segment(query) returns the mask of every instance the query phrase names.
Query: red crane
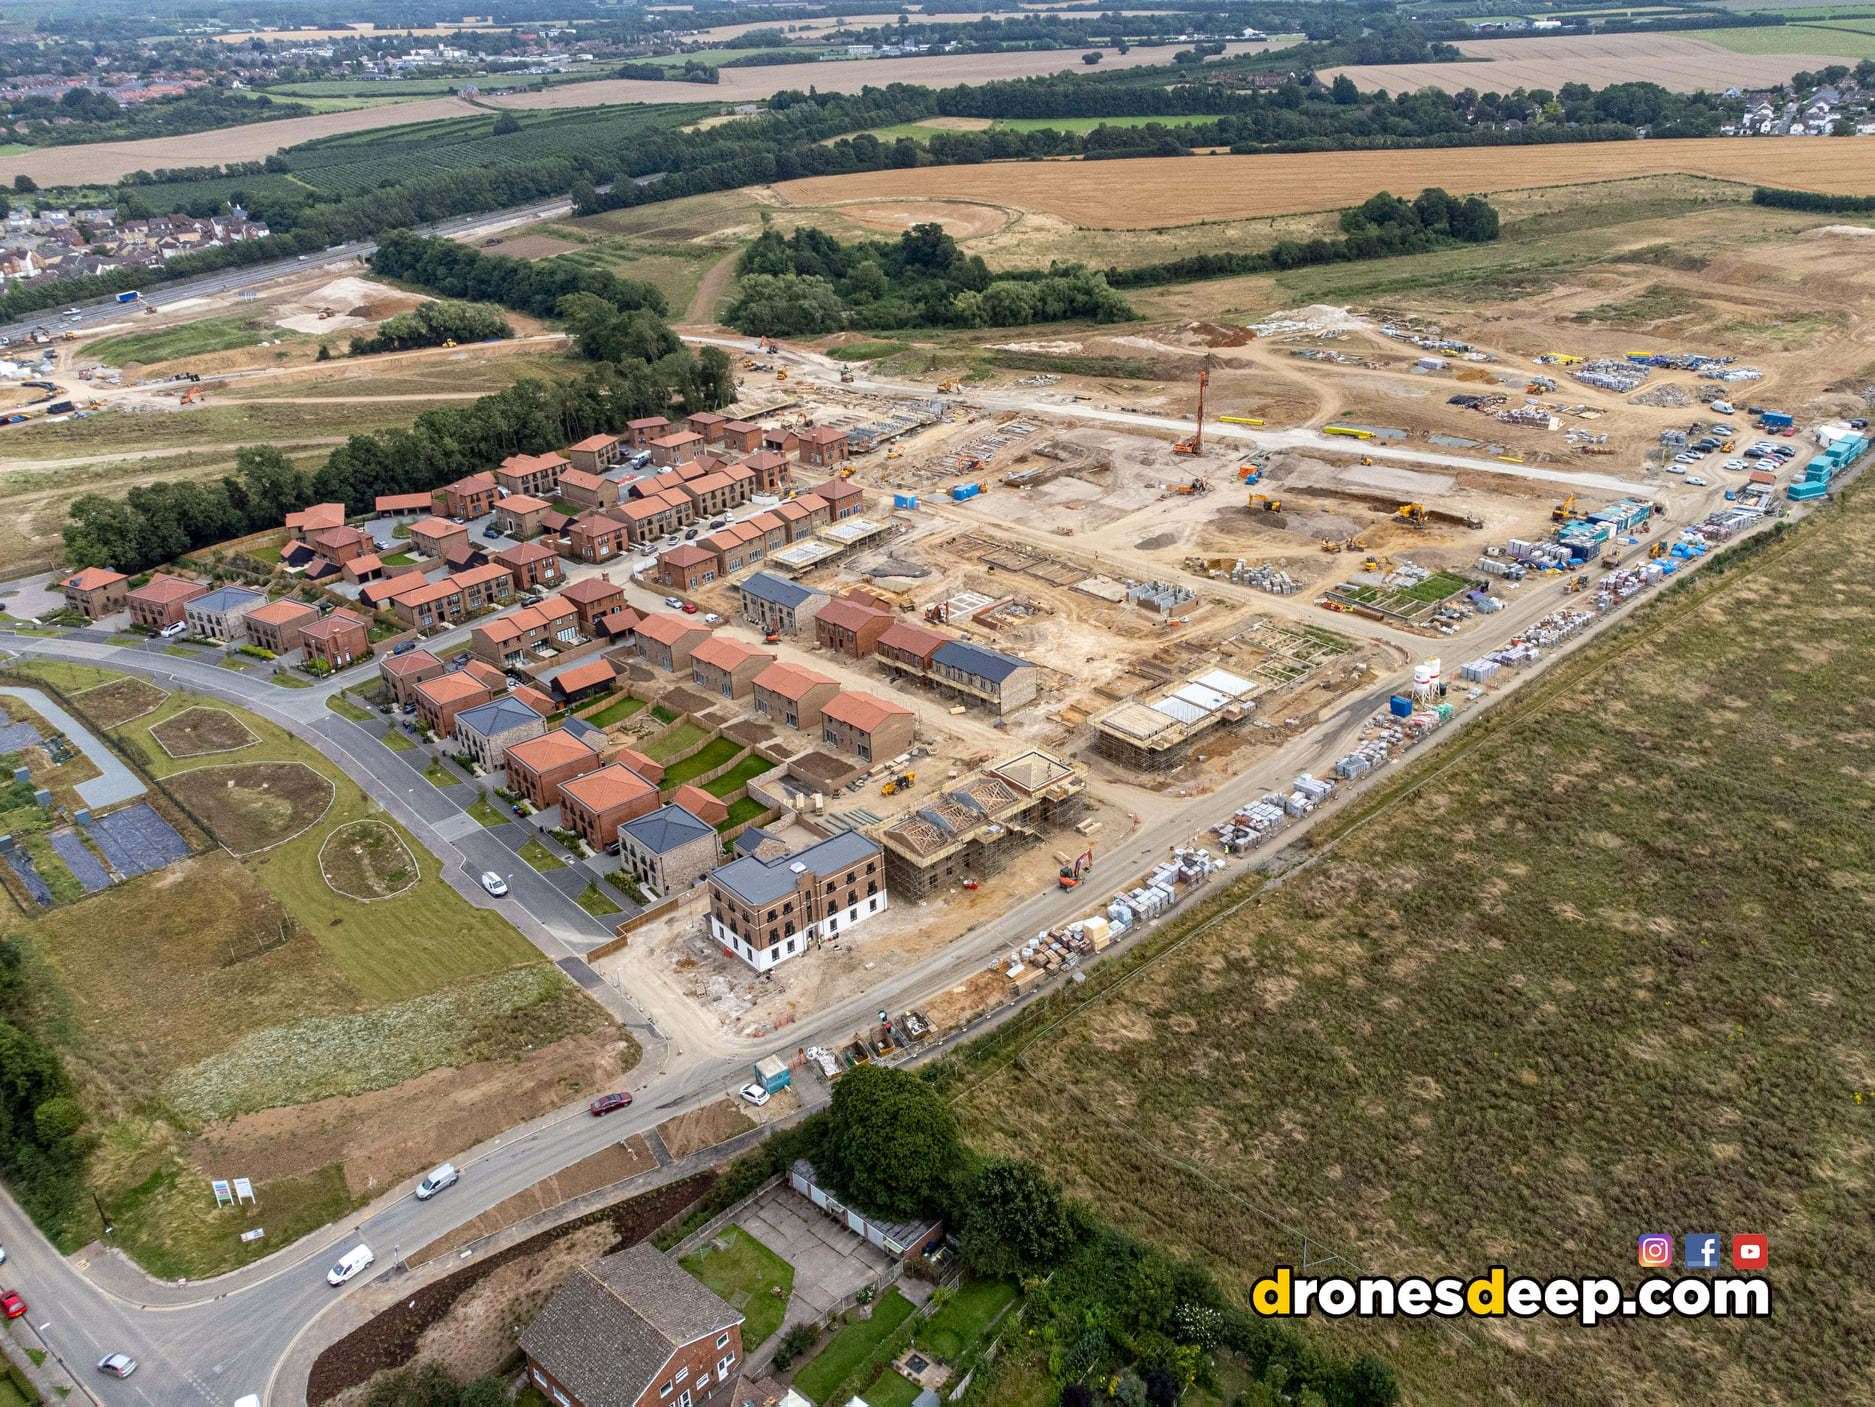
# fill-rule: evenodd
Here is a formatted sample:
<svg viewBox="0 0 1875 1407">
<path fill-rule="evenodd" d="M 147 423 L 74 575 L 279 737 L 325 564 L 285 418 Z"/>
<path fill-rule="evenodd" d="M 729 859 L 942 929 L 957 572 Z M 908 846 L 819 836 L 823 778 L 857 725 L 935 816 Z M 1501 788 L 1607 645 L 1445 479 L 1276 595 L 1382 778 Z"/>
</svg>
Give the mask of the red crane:
<svg viewBox="0 0 1875 1407">
<path fill-rule="evenodd" d="M 1172 447 L 1175 454 L 1197 455 L 1202 453 L 1202 445 L 1205 395 L 1208 384 L 1208 370 L 1201 369 L 1198 374 L 1198 390 L 1196 426 L 1193 436 L 1179 441 Z"/>
</svg>

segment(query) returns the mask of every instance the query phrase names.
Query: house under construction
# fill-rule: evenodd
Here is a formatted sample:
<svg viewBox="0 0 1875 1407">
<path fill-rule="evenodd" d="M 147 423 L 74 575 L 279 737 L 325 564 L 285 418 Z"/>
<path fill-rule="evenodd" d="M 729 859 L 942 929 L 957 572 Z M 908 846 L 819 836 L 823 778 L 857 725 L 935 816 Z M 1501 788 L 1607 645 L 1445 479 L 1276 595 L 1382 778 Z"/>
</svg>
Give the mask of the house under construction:
<svg viewBox="0 0 1875 1407">
<path fill-rule="evenodd" d="M 886 882 L 892 895 L 921 899 L 943 886 L 997 874 L 1018 852 L 1050 831 L 1078 824 L 1085 812 L 1085 778 L 1073 765 L 1045 751 L 1031 750 L 977 772 L 881 830 L 877 836 L 884 849 Z"/>
<path fill-rule="evenodd" d="M 1190 679 L 1151 703 L 1127 701 L 1094 721 L 1096 753 L 1142 772 L 1169 771 L 1183 764 L 1199 740 L 1216 730 L 1239 727 L 1250 718 L 1259 685 L 1225 670 L 1214 669 Z"/>
</svg>

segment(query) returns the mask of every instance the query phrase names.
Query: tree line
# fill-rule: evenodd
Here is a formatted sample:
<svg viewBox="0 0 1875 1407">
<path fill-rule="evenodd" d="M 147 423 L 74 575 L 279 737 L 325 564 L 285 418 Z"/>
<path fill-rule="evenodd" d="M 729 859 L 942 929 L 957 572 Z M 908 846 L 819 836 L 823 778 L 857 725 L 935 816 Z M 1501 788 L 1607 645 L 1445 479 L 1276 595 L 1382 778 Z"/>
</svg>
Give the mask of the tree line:
<svg viewBox="0 0 1875 1407">
<path fill-rule="evenodd" d="M 1012 326 L 1069 320 L 1116 321 L 1131 317 L 1131 308 L 1096 275 L 1079 265 L 1056 265 L 1047 270 L 992 274 L 980 256 L 966 255 L 939 224 L 917 224 L 895 240 L 844 244 L 821 230 L 803 227 L 786 238 L 769 228 L 745 249 L 738 266 L 741 277 L 735 297 L 724 316 L 727 323 L 755 336 L 795 336 L 854 327 L 876 330 L 925 326 Z"/>
<path fill-rule="evenodd" d="M 393 316 L 381 323 L 370 337 L 352 337 L 349 350 L 353 356 L 472 342 L 509 339 L 514 335 L 512 326 L 494 310 L 478 304 L 451 300 L 427 301 L 411 311 Z"/>
<path fill-rule="evenodd" d="M 1109 268 L 1104 276 L 1109 287 L 1134 288 L 1428 252 L 1440 248 L 1494 241 L 1501 227 L 1497 210 L 1481 197 L 1454 198 L 1439 188 L 1426 188 L 1411 203 L 1381 191 L 1358 207 L 1344 211 L 1339 220 L 1343 239 L 1281 240 L 1266 251 L 1209 253 L 1128 268 Z"/>
<path fill-rule="evenodd" d="M 0 938 L 0 1174 L 28 1214 L 41 1226 L 59 1226 L 81 1197 L 89 1143 L 84 1132 L 85 1114 L 58 1052 L 29 1031 L 26 1019 L 30 998 L 27 978 L 22 968 L 23 940 L 12 936 Z M 27 790 L 26 804 L 31 804 L 30 783 L 11 783 Z"/>
<path fill-rule="evenodd" d="M 383 276 L 413 283 L 445 297 L 491 303 L 539 317 L 558 317 L 562 300 L 573 294 L 593 295 L 620 311 L 645 310 L 660 316 L 669 312 L 663 295 L 653 284 L 621 278 L 606 269 L 590 268 L 555 259 L 533 261 L 484 253 L 458 242 L 400 230 L 384 236 L 369 261 L 373 270 Z"/>
<path fill-rule="evenodd" d="M 1819 193 L 1801 190 L 1759 187 L 1753 191 L 1752 202 L 1761 206 L 1810 212 L 1852 214 L 1875 213 L 1875 196 L 1856 196 Z"/>
</svg>

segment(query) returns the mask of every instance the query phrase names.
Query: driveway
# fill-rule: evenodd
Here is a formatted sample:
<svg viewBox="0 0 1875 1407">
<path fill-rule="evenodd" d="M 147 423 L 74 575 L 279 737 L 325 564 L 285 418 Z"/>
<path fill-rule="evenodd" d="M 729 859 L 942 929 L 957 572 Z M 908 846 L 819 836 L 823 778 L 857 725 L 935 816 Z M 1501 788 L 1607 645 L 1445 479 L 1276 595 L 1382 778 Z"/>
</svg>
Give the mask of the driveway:
<svg viewBox="0 0 1875 1407">
<path fill-rule="evenodd" d="M 795 1279 L 782 1329 L 764 1346 L 770 1353 L 786 1331 L 797 1324 L 821 1322 L 864 1287 L 874 1283 L 893 1265 L 890 1256 L 833 1220 L 783 1183 L 761 1195 L 738 1220 L 736 1224 L 794 1267 Z M 917 1281 L 902 1285 L 910 1298 L 919 1299 Z"/>
</svg>

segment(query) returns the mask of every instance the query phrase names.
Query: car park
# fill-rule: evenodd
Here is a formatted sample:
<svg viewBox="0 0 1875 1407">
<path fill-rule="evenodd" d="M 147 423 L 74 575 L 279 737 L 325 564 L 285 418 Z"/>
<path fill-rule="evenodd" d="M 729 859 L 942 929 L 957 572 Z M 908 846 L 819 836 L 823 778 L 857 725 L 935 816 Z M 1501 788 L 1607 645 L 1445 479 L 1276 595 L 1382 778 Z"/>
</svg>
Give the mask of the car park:
<svg viewBox="0 0 1875 1407">
<path fill-rule="evenodd" d="M 98 1371 L 114 1378 L 123 1379 L 130 1377 L 136 1370 L 138 1366 L 137 1360 L 121 1352 L 107 1354 L 97 1363 Z"/>
<path fill-rule="evenodd" d="M 481 887 L 493 897 L 505 897 L 509 892 L 509 887 L 503 878 L 494 871 L 482 872 L 480 879 Z"/>
<path fill-rule="evenodd" d="M 594 1117 L 599 1117 L 630 1106 L 633 1097 L 627 1092 L 613 1092 L 595 1098 L 589 1105 L 589 1114 Z"/>
<path fill-rule="evenodd" d="M 362 1243 L 345 1254 L 328 1272 L 327 1279 L 329 1285 L 336 1287 L 347 1283 L 375 1262 L 375 1256 L 368 1246 Z"/>
<path fill-rule="evenodd" d="M 445 1162 L 430 1171 L 419 1184 L 415 1192 L 416 1200 L 427 1201 L 459 1180 L 459 1171 L 453 1164 Z"/>
</svg>

